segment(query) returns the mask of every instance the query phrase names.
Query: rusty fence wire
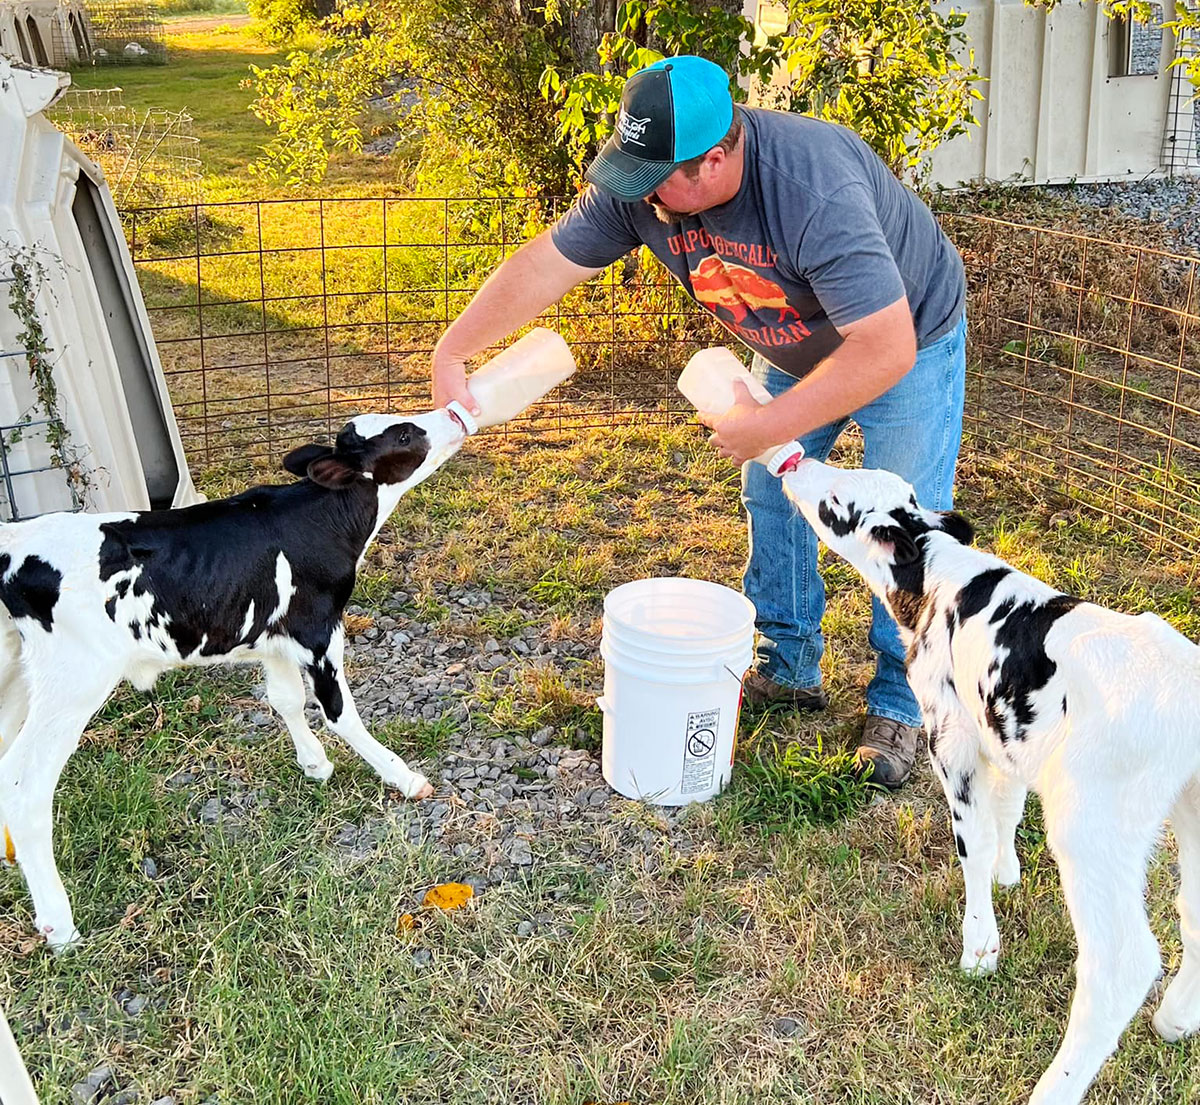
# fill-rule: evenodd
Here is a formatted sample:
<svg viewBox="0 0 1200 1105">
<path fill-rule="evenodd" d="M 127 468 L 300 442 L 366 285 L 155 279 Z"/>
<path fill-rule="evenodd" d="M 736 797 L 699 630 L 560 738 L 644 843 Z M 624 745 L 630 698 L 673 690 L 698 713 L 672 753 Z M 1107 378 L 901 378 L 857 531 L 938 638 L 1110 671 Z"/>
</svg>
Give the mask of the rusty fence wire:
<svg viewBox="0 0 1200 1105">
<path fill-rule="evenodd" d="M 376 198 L 207 204 L 134 210 L 122 216 L 190 463 L 201 465 L 276 465 L 284 449 L 315 434 L 333 435 L 349 416 L 364 410 L 418 411 L 429 406 L 429 356 L 438 337 L 497 263 L 545 225 L 547 213 L 532 201 Z M 718 329 L 664 272 L 631 256 L 569 295 L 539 322 L 561 331 L 571 343 L 581 370 L 553 398 L 507 431 L 611 425 L 633 417 L 678 417 L 687 407 L 673 382 L 694 350 L 717 339 Z"/>
<path fill-rule="evenodd" d="M 415 411 L 427 408 L 429 355 L 437 338 L 499 261 L 547 224 L 558 208 L 510 198 L 341 198 L 217 203 L 141 209 L 124 213 L 127 234 L 190 463 L 198 470 L 276 470 L 283 451 L 299 442 L 333 435 L 350 415 L 366 410 Z M 1200 553 L 1200 260 L 987 217 L 946 213 L 941 222 L 963 254 L 968 276 L 970 329 L 966 426 L 968 448 L 1108 517 L 1149 546 Z M 561 331 L 572 345 L 581 370 L 546 403 L 503 432 L 594 427 L 691 416 L 673 382 L 694 350 L 713 343 L 738 344 L 651 259 L 634 253 L 570 294 L 539 321 Z"/>
<path fill-rule="evenodd" d="M 966 424 L 976 455 L 1009 455 L 1024 474 L 1105 516 L 1148 546 L 1190 555 L 1200 553 L 1200 283 L 1197 272 L 1200 259 L 1111 242 L 1088 236 L 974 216 L 945 215 L 942 222 L 964 256 L 970 292 L 969 361 Z"/>
</svg>

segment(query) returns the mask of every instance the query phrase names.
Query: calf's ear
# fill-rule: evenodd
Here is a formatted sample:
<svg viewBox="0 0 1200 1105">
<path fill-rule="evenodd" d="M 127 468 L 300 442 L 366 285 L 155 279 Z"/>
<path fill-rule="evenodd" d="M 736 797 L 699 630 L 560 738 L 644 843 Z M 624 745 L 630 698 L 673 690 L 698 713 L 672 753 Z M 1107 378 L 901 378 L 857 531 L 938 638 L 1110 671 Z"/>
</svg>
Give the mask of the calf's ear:
<svg viewBox="0 0 1200 1105">
<path fill-rule="evenodd" d="M 284 456 L 282 463 L 284 469 L 292 474 L 303 478 L 308 476 L 308 468 L 313 461 L 333 455 L 334 451 L 330 446 L 313 443 L 301 446 L 291 451 Z"/>
<path fill-rule="evenodd" d="M 876 542 L 888 551 L 893 564 L 904 566 L 915 563 L 920 558 L 920 552 L 915 542 L 909 533 L 899 526 L 886 525 L 872 528 L 871 533 Z"/>
<path fill-rule="evenodd" d="M 974 538 L 974 529 L 971 523 L 962 515 L 954 511 L 941 512 L 940 528 L 959 542 L 965 545 L 970 545 Z"/>
<path fill-rule="evenodd" d="M 308 478 L 318 485 L 330 489 L 338 489 L 346 487 L 362 476 L 362 470 L 342 454 L 334 453 L 328 456 L 318 457 L 309 464 L 306 473 Z"/>
</svg>

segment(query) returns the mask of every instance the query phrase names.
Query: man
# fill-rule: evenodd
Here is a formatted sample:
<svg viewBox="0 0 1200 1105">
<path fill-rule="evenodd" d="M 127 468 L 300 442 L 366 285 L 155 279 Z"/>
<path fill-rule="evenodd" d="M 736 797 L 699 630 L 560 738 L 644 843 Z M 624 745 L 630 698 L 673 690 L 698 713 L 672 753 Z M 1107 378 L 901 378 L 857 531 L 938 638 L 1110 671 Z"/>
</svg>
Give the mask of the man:
<svg viewBox="0 0 1200 1105">
<path fill-rule="evenodd" d="M 737 405 L 713 425 L 713 441 L 724 455 L 743 462 L 773 445 L 798 437 L 808 454 L 824 461 L 850 418 L 863 430 L 866 466 L 889 469 L 913 483 L 924 506 L 948 510 L 961 433 L 965 367 L 965 288 L 962 261 L 927 209 L 856 135 L 839 126 L 787 113 L 733 106 L 727 74 L 704 58 L 671 57 L 636 73 L 625 86 L 614 136 L 586 171 L 590 186 L 555 226 L 519 250 L 496 270 L 440 340 L 433 356 L 434 402 L 475 406 L 465 385 L 465 360 L 492 345 L 639 244 L 646 244 L 691 294 L 754 352 L 754 371 L 776 399 L 759 408 L 744 390 Z M 750 704 L 782 702 L 807 711 L 828 705 L 820 684 L 824 587 L 817 568 L 817 539 L 762 464 L 748 463 L 743 468 L 743 499 L 749 516 L 750 550 L 743 588 L 757 609 L 757 661 L 745 683 Z M 888 787 L 900 786 L 912 771 L 921 715 L 904 674 L 904 653 L 895 624 L 876 601 L 869 639 L 878 659 L 857 761 Z"/>
</svg>

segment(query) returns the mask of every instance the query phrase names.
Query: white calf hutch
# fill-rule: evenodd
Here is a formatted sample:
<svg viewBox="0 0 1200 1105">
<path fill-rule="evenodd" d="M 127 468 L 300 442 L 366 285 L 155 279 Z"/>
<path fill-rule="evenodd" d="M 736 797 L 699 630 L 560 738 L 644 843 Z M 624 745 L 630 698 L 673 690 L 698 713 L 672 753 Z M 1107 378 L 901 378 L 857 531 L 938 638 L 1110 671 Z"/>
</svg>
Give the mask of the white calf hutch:
<svg viewBox="0 0 1200 1105">
<path fill-rule="evenodd" d="M 0 519 L 20 518 L 60 509 L 112 510 L 178 506 L 196 501 L 163 374 L 120 223 L 101 171 L 41 115 L 68 84 L 67 75 L 0 59 L 0 170 L 0 367 Z M 36 393 L 27 346 L 29 320 L 18 317 L 12 293 L 19 273 L 33 284 L 35 316 L 44 336 L 45 354 L 58 394 L 57 411 L 47 411 Z M 64 435 L 78 461 L 75 479 L 55 459 L 55 440 Z"/>
</svg>

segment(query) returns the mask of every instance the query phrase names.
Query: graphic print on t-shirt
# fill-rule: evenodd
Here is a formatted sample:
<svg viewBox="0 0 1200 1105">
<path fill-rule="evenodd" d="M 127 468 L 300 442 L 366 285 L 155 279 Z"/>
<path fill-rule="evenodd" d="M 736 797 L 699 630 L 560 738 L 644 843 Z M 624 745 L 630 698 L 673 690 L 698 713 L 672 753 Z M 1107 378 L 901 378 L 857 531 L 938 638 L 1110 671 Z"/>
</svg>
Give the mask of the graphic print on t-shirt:
<svg viewBox="0 0 1200 1105">
<path fill-rule="evenodd" d="M 718 306 L 731 313 L 735 323 L 741 324 L 748 315 L 764 308 L 778 310 L 777 321 L 781 323 L 790 317 L 799 321 L 799 313 L 788 303 L 782 287 L 749 268 L 725 261 L 715 253 L 704 258 L 695 269 L 690 269 L 692 288 L 697 300 L 715 313 Z"/>
</svg>

